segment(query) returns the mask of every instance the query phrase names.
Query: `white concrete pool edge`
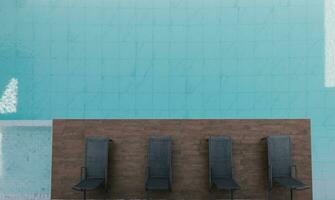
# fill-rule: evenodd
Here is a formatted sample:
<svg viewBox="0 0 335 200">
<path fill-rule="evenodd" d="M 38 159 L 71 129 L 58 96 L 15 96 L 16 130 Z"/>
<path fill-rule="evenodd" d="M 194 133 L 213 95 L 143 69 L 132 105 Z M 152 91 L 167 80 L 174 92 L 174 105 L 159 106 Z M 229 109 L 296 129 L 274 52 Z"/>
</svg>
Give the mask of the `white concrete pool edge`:
<svg viewBox="0 0 335 200">
<path fill-rule="evenodd" d="M 1 130 L 12 127 L 18 127 L 16 128 L 22 127 L 26 127 L 30 129 L 34 127 L 39 128 L 48 128 L 48 129 L 52 127 L 52 120 L 0 120 L 0 174 L 1 176 L 3 166 L 2 165 L 2 161 L 1 157 L 2 153 L 2 143 L 1 138 L 2 140 L 2 135 Z M 51 192 L 35 192 L 11 193 L 13 192 L 8 193 L 1 191 L 0 192 L 0 200 L 50 200 L 51 198 Z M 50 173 L 50 178 L 51 176 L 51 171 Z"/>
<path fill-rule="evenodd" d="M 52 125 L 52 120 L 0 120 L 0 127 L 4 127 L 21 126 L 30 126 L 35 127 L 33 126 L 46 127 L 51 127 Z"/>
<path fill-rule="evenodd" d="M 17 194 L 0 194 L 0 200 L 49 200 L 51 199 L 50 194 L 21 194 L 23 195 Z"/>
</svg>

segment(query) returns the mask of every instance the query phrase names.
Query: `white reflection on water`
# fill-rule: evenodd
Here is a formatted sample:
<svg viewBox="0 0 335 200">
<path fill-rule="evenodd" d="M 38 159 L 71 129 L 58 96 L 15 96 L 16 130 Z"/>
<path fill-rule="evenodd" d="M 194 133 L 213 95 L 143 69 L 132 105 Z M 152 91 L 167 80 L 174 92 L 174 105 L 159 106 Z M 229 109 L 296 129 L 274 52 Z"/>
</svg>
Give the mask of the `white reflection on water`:
<svg viewBox="0 0 335 200">
<path fill-rule="evenodd" d="M 333 0 L 325 0 L 325 18 L 324 22 L 325 32 L 325 87 L 335 87 L 335 1 Z"/>
<path fill-rule="evenodd" d="M 18 80 L 14 78 L 12 78 L 6 87 L 6 88 L 0 100 L 0 114 L 14 113 L 17 111 L 17 107 L 18 97 L 17 99 L 18 91 Z"/>
</svg>

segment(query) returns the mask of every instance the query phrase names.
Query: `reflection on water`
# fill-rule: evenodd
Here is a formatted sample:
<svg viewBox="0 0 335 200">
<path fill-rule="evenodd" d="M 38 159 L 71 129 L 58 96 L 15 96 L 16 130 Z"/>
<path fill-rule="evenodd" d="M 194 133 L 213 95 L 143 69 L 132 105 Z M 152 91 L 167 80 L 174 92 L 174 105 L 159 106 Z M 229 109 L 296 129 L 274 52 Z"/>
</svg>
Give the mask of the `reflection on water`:
<svg viewBox="0 0 335 200">
<path fill-rule="evenodd" d="M 335 87 L 335 1 L 333 0 L 325 0 L 325 86 L 328 87 Z"/>
<path fill-rule="evenodd" d="M 0 114 L 14 113 L 17 111 L 17 107 L 18 97 L 17 98 L 18 92 L 18 80 L 14 78 L 12 78 L 6 87 L 4 92 L 0 100 Z"/>
</svg>

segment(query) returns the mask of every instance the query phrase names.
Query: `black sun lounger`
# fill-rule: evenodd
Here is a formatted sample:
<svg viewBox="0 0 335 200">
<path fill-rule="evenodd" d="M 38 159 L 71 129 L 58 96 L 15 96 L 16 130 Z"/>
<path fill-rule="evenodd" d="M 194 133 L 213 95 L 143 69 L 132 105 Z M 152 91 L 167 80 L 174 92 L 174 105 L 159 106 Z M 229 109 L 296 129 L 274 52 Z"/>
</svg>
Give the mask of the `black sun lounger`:
<svg viewBox="0 0 335 200">
<path fill-rule="evenodd" d="M 233 194 L 234 190 L 240 189 L 240 187 L 233 178 L 233 172 L 232 149 L 232 142 L 230 137 L 220 136 L 210 136 L 209 139 L 209 188 L 211 192 L 214 186 L 219 190 L 229 190 L 231 199 L 233 199 Z"/>
<path fill-rule="evenodd" d="M 162 190 L 171 191 L 172 177 L 171 161 L 172 141 L 171 137 L 152 137 L 149 139 L 148 160 L 147 175 L 146 186 L 145 184 L 146 191 L 155 190 Z"/>
<path fill-rule="evenodd" d="M 93 190 L 103 185 L 107 192 L 107 180 L 108 160 L 109 138 L 105 137 L 86 137 L 85 160 L 85 166 L 81 168 L 81 181 L 73 187 L 73 190 L 79 191 L 83 191 L 83 198 L 86 199 L 86 191 Z"/>
<path fill-rule="evenodd" d="M 298 180 L 293 177 L 293 167 L 296 173 L 296 169 L 295 165 L 292 165 L 291 150 L 291 142 L 289 136 L 270 136 L 266 138 L 267 147 L 268 169 L 268 199 L 272 198 L 271 197 L 271 193 L 273 186 L 273 182 L 275 182 L 282 186 L 286 187 L 286 188 L 290 189 L 290 198 L 293 199 L 293 190 L 302 190 L 310 188 L 304 184 Z"/>
</svg>

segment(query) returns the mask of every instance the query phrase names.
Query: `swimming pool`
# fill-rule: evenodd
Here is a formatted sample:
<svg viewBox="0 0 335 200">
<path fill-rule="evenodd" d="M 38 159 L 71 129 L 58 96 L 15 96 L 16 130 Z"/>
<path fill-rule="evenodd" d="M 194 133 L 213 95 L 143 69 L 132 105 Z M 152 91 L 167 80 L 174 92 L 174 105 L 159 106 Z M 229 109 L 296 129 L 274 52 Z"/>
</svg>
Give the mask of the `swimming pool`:
<svg viewBox="0 0 335 200">
<path fill-rule="evenodd" d="M 204 118 L 245 118 L 249 119 L 268 118 L 312 118 L 312 139 L 314 199 L 334 199 L 335 195 L 333 188 L 335 159 L 333 155 L 335 140 L 333 132 L 335 128 L 335 88 L 325 87 L 325 45 L 324 0 L 228 0 L 224 1 L 186 0 L 114 0 L 110 1 L 102 0 L 89 1 L 69 0 L 51 1 L 1 0 L 0 8 L 0 91 L 9 91 L 6 105 L 15 106 L 16 110 L 0 115 L 0 120 L 49 120 L 57 118 L 109 118 L 176 118 L 181 119 Z M 46 156 L 43 162 L 43 169 L 31 166 L 33 170 L 46 172 L 50 164 L 49 152 L 51 132 L 22 135 L 16 130 L 10 130 L 5 133 L 8 145 L 16 143 L 41 144 L 40 149 L 32 151 L 27 147 L 29 156 Z M 22 189 L 23 193 L 47 194 L 51 185 L 43 184 Z M 37 177 L 45 184 L 51 179 L 48 175 L 42 176 L 32 173 L 30 178 Z M 19 153 L 13 147 L 7 146 L 14 153 Z M 6 157 L 10 153 L 1 154 Z M 10 192 L 10 189 L 0 191 Z"/>
</svg>

